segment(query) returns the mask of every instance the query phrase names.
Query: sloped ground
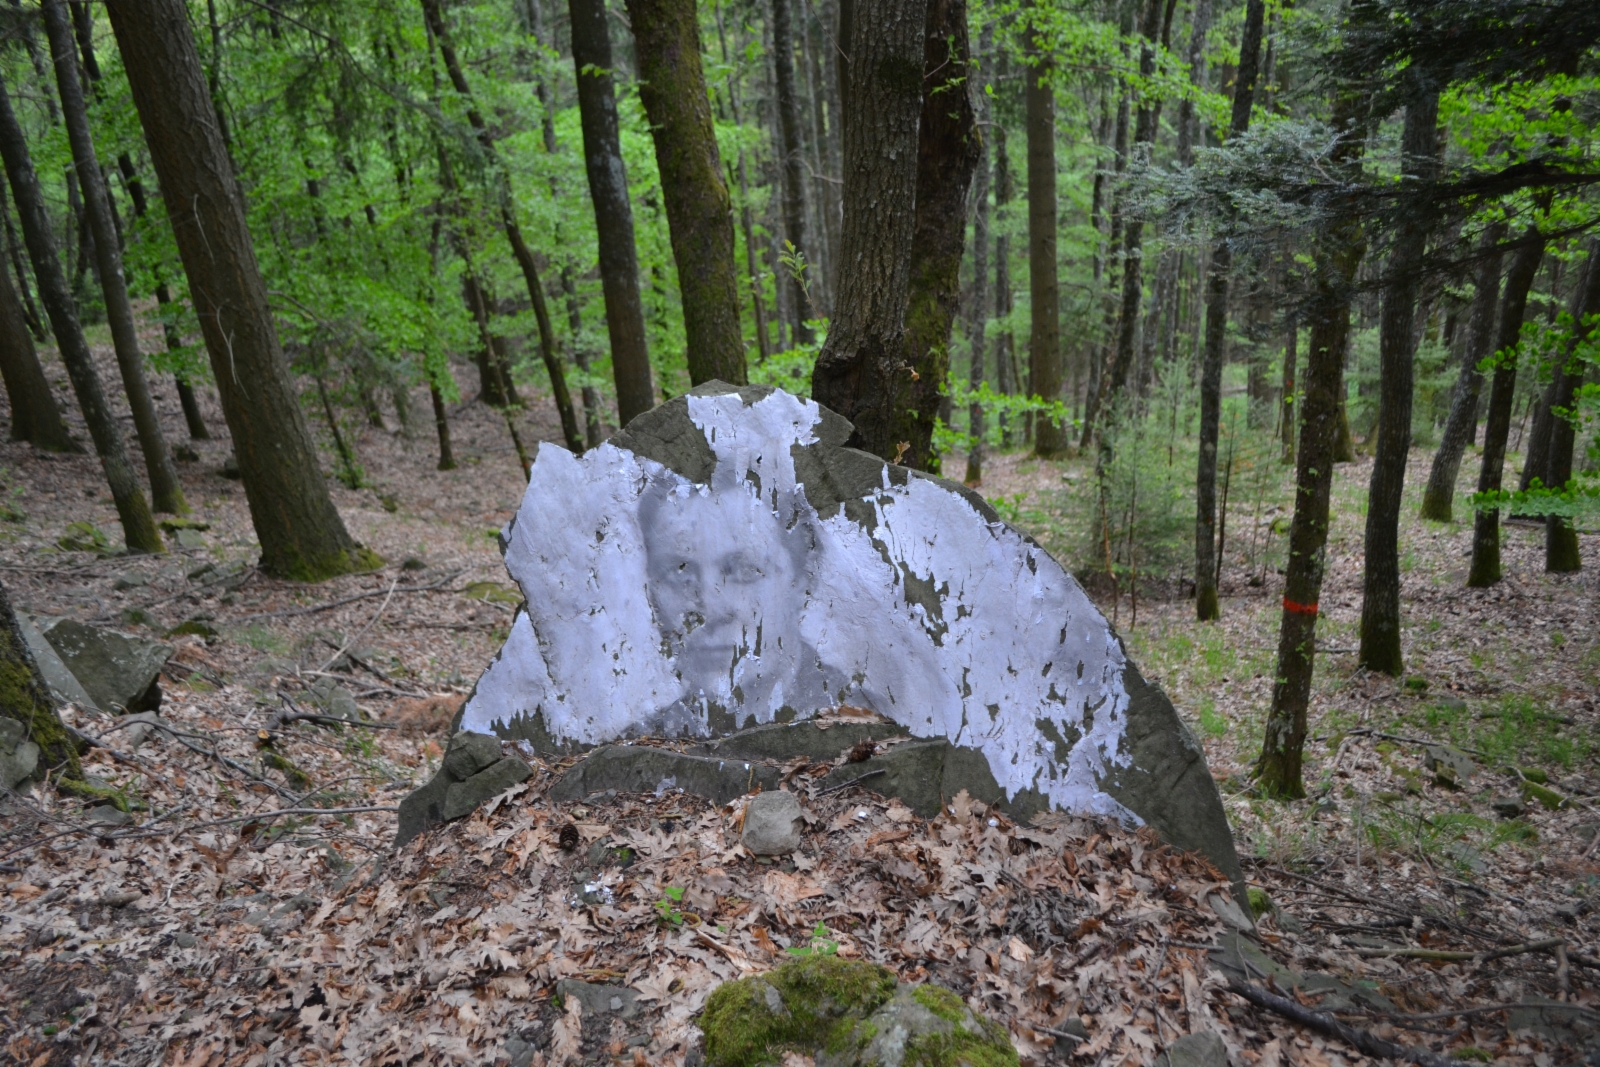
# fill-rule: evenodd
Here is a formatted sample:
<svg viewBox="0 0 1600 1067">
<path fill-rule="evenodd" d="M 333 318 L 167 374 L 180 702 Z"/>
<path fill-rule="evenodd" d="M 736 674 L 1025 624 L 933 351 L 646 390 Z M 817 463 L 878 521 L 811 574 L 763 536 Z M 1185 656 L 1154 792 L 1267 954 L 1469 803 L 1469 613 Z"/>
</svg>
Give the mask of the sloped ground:
<svg viewBox="0 0 1600 1067">
<path fill-rule="evenodd" d="M 134 744 L 115 720 L 79 714 L 76 725 L 110 745 L 90 752 L 85 770 L 124 791 L 130 825 L 90 823 L 80 802 L 45 789 L 10 801 L 0 821 L 0 1054 L 17 1063 L 455 1062 L 504 1056 L 509 1035 L 549 1062 L 671 1063 L 686 1052 L 692 1011 L 714 982 L 813 945 L 885 960 L 905 978 L 946 983 L 1007 1024 L 1030 1062 L 1147 1063 L 1180 1032 L 1215 1025 L 1239 1067 L 1362 1061 L 1357 1052 L 1249 1006 L 1227 991 L 1201 949 L 1221 927 L 1202 900 L 1207 873 L 1119 829 L 1075 823 L 1022 829 L 965 809 L 929 825 L 855 791 L 812 799 L 805 869 L 762 866 L 738 853 L 732 812 L 672 794 L 565 808 L 542 799 L 548 768 L 496 811 L 428 836 L 388 860 L 394 804 L 437 764 L 444 722 L 502 638 L 514 598 L 489 535 L 514 509 L 523 483 L 502 420 L 466 404 L 452 418 L 462 470 L 439 473 L 427 422 L 414 440 L 368 428 L 355 437 L 372 488 L 334 491 L 351 531 L 390 561 L 383 572 L 306 587 L 259 576 L 241 488 L 218 474 L 227 445 L 199 442 L 200 461 L 181 466 L 202 539 L 161 559 L 104 557 L 54 547 L 71 522 L 90 522 L 118 539 L 96 461 L 0 445 L 0 466 L 23 521 L 0 524 L 0 574 L 19 605 L 159 636 L 185 621 L 214 632 L 178 637 L 163 713 L 175 731 Z M 1222 625 L 1194 625 L 1189 602 L 1141 600 L 1134 628 L 1125 597 L 1117 612 L 1133 653 L 1204 739 L 1254 881 L 1285 911 L 1262 922 L 1263 955 L 1244 972 L 1288 992 L 1294 973 L 1322 972 L 1373 990 L 1295 993 L 1379 1034 L 1511 1063 L 1572 1063 L 1550 1022 L 1593 1025 L 1595 959 L 1600 953 L 1596 740 L 1600 732 L 1597 572 L 1544 577 L 1536 531 L 1511 529 L 1506 583 L 1486 593 L 1460 591 L 1467 529 L 1406 522 L 1408 669 L 1430 683 L 1422 695 L 1352 669 L 1359 598 L 1362 466 L 1341 467 L 1312 732 L 1305 804 L 1265 804 L 1244 791 L 1269 692 L 1277 617 L 1272 577 L 1255 589 L 1231 562 Z M 631 985 L 649 997 L 633 1020 L 557 1015 L 550 999 L 562 978 Z M 1048 513 L 1060 473 L 1002 456 L 990 461 L 990 494 L 1024 492 Z M 368 718 L 404 729 L 331 728 L 283 717 L 316 710 L 318 684 L 350 689 Z M 1543 771 L 1568 806 L 1502 818 L 1492 803 L 1519 797 L 1511 765 Z M 1476 755 L 1464 789 L 1435 785 L 1418 740 L 1451 741 Z M 1554 940 L 1561 944 L 1490 961 L 1373 955 L 1384 950 L 1480 952 Z M 1567 999 L 1540 1020 L 1494 1008 L 1533 996 Z M 588 852 L 602 837 L 633 854 L 625 867 Z M 175 395 L 158 387 L 171 440 L 182 439 Z M 523 432 L 550 439 L 554 418 L 538 403 Z M 1086 1043 L 1049 1034 L 1077 1014 L 1088 1024 Z M 571 854 L 558 845 L 569 821 L 584 840 Z M 1600 559 L 1600 537 L 1584 535 L 1585 558 Z"/>
</svg>

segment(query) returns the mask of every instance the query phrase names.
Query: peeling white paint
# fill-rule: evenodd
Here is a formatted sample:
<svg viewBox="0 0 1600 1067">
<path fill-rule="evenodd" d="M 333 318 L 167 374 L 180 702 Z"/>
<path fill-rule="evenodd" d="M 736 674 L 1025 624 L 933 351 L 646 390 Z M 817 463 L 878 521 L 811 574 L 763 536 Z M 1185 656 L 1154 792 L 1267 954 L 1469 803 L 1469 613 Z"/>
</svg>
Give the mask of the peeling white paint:
<svg viewBox="0 0 1600 1067">
<path fill-rule="evenodd" d="M 802 718 L 836 701 L 867 705 L 915 733 L 981 749 L 1008 798 L 1034 787 L 1058 809 L 1140 820 L 1096 786 L 1109 763 L 1126 764 L 1121 748 L 1127 714 L 1123 652 L 1105 620 L 1072 577 L 1041 549 L 1003 523 L 990 523 L 961 495 L 925 478 L 872 493 L 870 529 L 840 512 L 821 519 L 797 482 L 791 448 L 815 444 L 820 409 L 812 402 L 778 391 L 747 407 L 737 394 L 688 397 L 689 413 L 718 461 L 710 485 L 697 485 L 659 464 L 607 443 L 579 458 L 554 445 L 542 444 L 523 503 L 507 533 L 506 564 L 529 604 L 466 707 L 462 727 L 480 730 L 538 713 L 554 740 L 594 744 L 643 733 L 696 737 L 788 712 Z"/>
</svg>

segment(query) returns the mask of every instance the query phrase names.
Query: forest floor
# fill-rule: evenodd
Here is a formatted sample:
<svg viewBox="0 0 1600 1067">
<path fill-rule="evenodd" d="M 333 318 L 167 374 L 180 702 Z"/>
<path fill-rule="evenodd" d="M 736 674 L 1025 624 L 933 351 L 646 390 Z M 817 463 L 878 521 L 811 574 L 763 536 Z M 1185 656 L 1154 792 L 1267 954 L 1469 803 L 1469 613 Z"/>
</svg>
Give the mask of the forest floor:
<svg viewBox="0 0 1600 1067">
<path fill-rule="evenodd" d="M 684 1063 L 692 1015 L 714 984 L 817 944 L 951 985 L 1008 1025 L 1026 1063 L 1150 1063 L 1177 1034 L 1210 1027 L 1223 1035 L 1234 1067 L 1368 1062 L 1358 1051 L 1239 1000 L 1203 950 L 1225 927 L 1204 901 L 1213 881 L 1203 867 L 1117 828 L 1064 820 L 1026 829 L 969 808 L 930 823 L 860 793 L 822 797 L 796 777 L 814 820 L 801 866 L 761 867 L 735 847 L 734 813 L 682 797 L 624 797 L 604 810 L 549 802 L 544 767 L 506 802 L 389 855 L 396 803 L 436 767 L 449 717 L 504 638 L 516 600 L 492 536 L 517 507 L 524 481 L 499 415 L 468 401 L 451 411 L 460 470 L 439 473 L 425 394 L 417 393 L 415 436 L 368 427 L 354 434 L 368 487 L 333 491 L 351 533 L 388 561 L 381 571 L 308 586 L 261 576 L 242 487 L 221 475 L 226 441 L 194 442 L 199 459 L 179 466 L 199 530 L 162 558 L 62 549 L 60 539 L 119 529 L 96 460 L 0 444 L 0 476 L 12 517 L 0 525 L 0 574 L 16 606 L 160 637 L 188 624 L 164 680 L 166 731 L 134 738 L 117 719 L 77 712 L 73 724 L 104 742 L 85 757 L 85 771 L 114 787 L 133 817 L 125 826 L 90 821 L 81 802 L 46 788 L 5 801 L 0 827 L 0 1059 L 36 1067 L 73 1062 L 218 1065 L 332 1062 Z M 1226 560 L 1222 622 L 1200 626 L 1182 596 L 1101 599 L 1146 675 L 1161 684 L 1205 746 L 1251 879 L 1271 900 L 1243 972 L 1382 1037 L 1479 1060 L 1547 1067 L 1578 1055 L 1562 1042 L 1600 1027 L 1600 534 L 1583 533 L 1584 572 L 1545 576 L 1540 529 L 1507 527 L 1506 580 L 1487 592 L 1462 588 L 1471 526 L 1413 519 L 1429 456 L 1414 455 L 1402 536 L 1407 683 L 1355 669 L 1367 462 L 1339 466 L 1303 802 L 1253 799 L 1245 777 L 1259 743 L 1276 647 L 1278 578 L 1252 558 Z M 1007 503 L 1048 548 L 1069 543 L 1073 514 L 1061 487 L 1082 468 L 993 455 L 982 492 Z M 643 993 L 639 1017 L 588 1018 L 551 1000 L 564 978 L 627 984 Z M 332 682 L 350 691 L 374 728 L 330 728 L 283 717 L 314 710 Z M 1472 756 L 1462 782 L 1441 785 L 1425 759 L 1438 742 Z M 156 390 L 171 441 L 183 440 L 176 397 L 167 382 Z M 531 439 L 557 440 L 553 415 L 541 401 L 523 429 Z M 575 895 L 573 878 L 600 881 L 611 896 L 598 906 Z M 626 871 L 592 851 L 602 839 L 638 857 Z M 571 820 L 588 850 L 565 853 L 553 843 Z M 1554 809 L 1522 795 L 1537 777 Z M 1062 1036 L 1074 1015 L 1086 1023 L 1086 1041 Z"/>
</svg>

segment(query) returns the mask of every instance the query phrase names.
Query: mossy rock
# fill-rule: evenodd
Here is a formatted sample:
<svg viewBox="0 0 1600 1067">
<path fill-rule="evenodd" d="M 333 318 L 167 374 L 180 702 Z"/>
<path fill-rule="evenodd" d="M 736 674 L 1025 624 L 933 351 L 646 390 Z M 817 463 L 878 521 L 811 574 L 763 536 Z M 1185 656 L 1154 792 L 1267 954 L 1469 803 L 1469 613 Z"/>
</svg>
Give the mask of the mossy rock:
<svg viewBox="0 0 1600 1067">
<path fill-rule="evenodd" d="M 900 986 L 892 972 L 878 965 L 829 955 L 816 955 L 789 961 L 767 974 L 726 983 L 710 994 L 701 1018 L 707 1067 L 763 1067 L 780 1063 L 786 1051 L 811 1055 L 819 1067 L 1016 1067 L 1019 1061 L 1003 1026 L 975 1015 L 953 992 L 933 985 Z"/>
<path fill-rule="evenodd" d="M 1559 793 L 1543 785 L 1530 781 L 1525 780 L 1522 784 L 1522 794 L 1525 800 L 1535 800 L 1548 810 L 1553 811 L 1561 809 L 1569 805 L 1568 800 Z"/>
</svg>

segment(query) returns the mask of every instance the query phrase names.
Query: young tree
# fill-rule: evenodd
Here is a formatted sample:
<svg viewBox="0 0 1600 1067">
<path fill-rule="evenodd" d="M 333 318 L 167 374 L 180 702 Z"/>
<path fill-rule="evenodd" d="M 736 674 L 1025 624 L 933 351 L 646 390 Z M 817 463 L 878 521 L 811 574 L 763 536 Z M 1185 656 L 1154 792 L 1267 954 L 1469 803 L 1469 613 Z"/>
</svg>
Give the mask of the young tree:
<svg viewBox="0 0 1600 1067">
<path fill-rule="evenodd" d="M 731 203 L 716 140 L 702 64 L 697 4 L 692 0 L 627 0 L 641 75 L 640 95 L 650 122 L 682 302 L 690 380 L 696 385 L 715 379 L 737 384 L 746 383 L 746 365 L 738 302 Z"/>
<path fill-rule="evenodd" d="M 1216 476 L 1221 404 L 1221 379 L 1225 353 L 1232 250 L 1227 240 L 1219 238 L 1212 247 L 1207 289 L 1204 345 L 1200 377 L 1200 417 L 1196 488 L 1195 569 L 1197 618 L 1203 622 L 1221 617 L 1216 581 Z M 1236 73 L 1229 137 L 1236 138 L 1248 130 L 1257 79 L 1264 14 L 1264 0 L 1247 0 L 1245 23 Z M 1343 358 L 1343 336 L 1340 332 L 1339 360 Z M 1312 367 L 1307 365 L 1307 390 Z M 1327 266 L 1334 269 L 1332 256 Z"/>
<path fill-rule="evenodd" d="M 1475 433 L 1484 375 L 1479 364 L 1492 353 L 1503 256 L 1500 247 L 1508 226 L 1502 221 L 1495 221 L 1486 227 L 1477 247 L 1479 263 L 1475 278 L 1475 291 L 1470 310 L 1466 342 L 1462 346 L 1461 365 L 1453 391 L 1451 404 L 1431 468 L 1421 507 L 1421 517 L 1442 522 L 1452 522 L 1455 487 L 1466 446 Z"/>
<path fill-rule="evenodd" d="M 849 22 L 846 63 L 842 64 L 844 125 L 843 218 L 837 294 L 827 339 L 813 369 L 812 397 L 855 423 L 853 444 L 888 460 L 903 454 L 894 432 L 910 386 L 912 370 L 906 359 L 905 325 L 915 222 L 915 199 L 927 0 L 856 0 Z"/>
<path fill-rule="evenodd" d="M 781 143 L 784 237 L 800 256 L 806 256 L 810 250 L 806 231 L 805 158 L 801 140 L 800 106 L 794 68 L 794 50 L 795 42 L 793 0 L 772 0 L 773 64 L 777 113 Z M 796 343 L 809 343 L 815 338 L 806 321 L 809 316 L 810 301 L 801 278 L 791 271 L 786 273 L 784 284 L 788 289 L 793 333 Z"/>
<path fill-rule="evenodd" d="M 1410 451 L 1416 333 L 1414 329 L 1420 266 L 1433 219 L 1415 210 L 1400 219 L 1388 266 L 1390 279 L 1385 292 L 1380 329 L 1380 401 L 1377 445 L 1370 482 L 1365 537 L 1362 617 L 1358 663 L 1370 670 L 1397 676 L 1403 668 L 1400 623 L 1399 524 L 1406 465 Z M 1431 85 L 1417 86 L 1406 108 L 1401 147 L 1403 174 L 1419 183 L 1433 183 L 1438 173 L 1438 88 Z"/>
<path fill-rule="evenodd" d="M 604 0 L 569 0 L 572 51 L 585 150 L 585 164 L 598 231 L 599 262 L 621 424 L 654 407 L 655 398 L 652 371 L 647 348 L 632 213 L 622 156 L 612 75 L 613 61 Z"/>
<path fill-rule="evenodd" d="M 77 306 L 59 258 L 45 202 L 30 157 L 22 129 L 13 110 L 5 83 L 0 79 L 0 149 L 45 308 L 115 502 L 128 551 L 158 553 L 165 550 L 147 502 L 127 458 L 123 438 L 106 401 L 93 357 L 79 323 Z"/>
<path fill-rule="evenodd" d="M 13 441 L 26 441 L 46 451 L 65 452 L 81 452 L 82 448 L 71 438 L 39 360 L 24 308 L 6 270 L 0 268 L 0 377 L 4 380 L 12 416 L 10 436 Z"/>
<path fill-rule="evenodd" d="M 1049 403 L 1059 400 L 1063 382 L 1060 347 L 1059 281 L 1057 255 L 1058 218 L 1055 149 L 1055 99 L 1047 58 L 1027 26 L 1029 62 L 1024 70 L 1027 150 L 1028 250 L 1031 308 L 1029 363 L 1031 393 Z M 1069 430 L 1042 414 L 1035 422 L 1035 454 L 1051 459 L 1068 453 L 1070 446 Z"/>
<path fill-rule="evenodd" d="M 192 302 L 203 332 L 262 553 L 262 570 L 277 576 L 313 581 L 374 566 L 378 558 L 355 545 L 333 505 L 277 334 L 227 150 L 223 142 L 183 0 L 119 0 L 109 6 L 109 14 L 188 280 Z"/>
<path fill-rule="evenodd" d="M 991 174 L 988 147 L 989 138 L 981 132 L 989 117 L 988 96 L 980 74 L 993 55 L 993 29 L 986 23 L 981 33 L 978 54 L 971 67 L 973 81 L 977 84 L 975 120 L 979 128 L 976 180 L 973 190 L 974 207 L 972 273 L 966 328 L 970 349 L 968 385 L 975 395 L 984 383 L 987 344 L 985 335 L 988 316 L 988 253 Z M 974 399 L 968 410 L 970 444 L 964 482 L 971 487 L 981 486 L 984 449 L 985 418 L 982 406 Z"/>
<path fill-rule="evenodd" d="M 52 54 L 63 114 L 89 225 L 114 349 L 151 487 L 151 502 L 155 511 L 183 515 L 189 511 L 162 431 L 146 380 L 134 316 L 124 277 L 119 235 L 113 223 L 109 197 L 88 124 L 87 107 L 79 80 L 76 48 L 65 0 L 44 0 L 43 15 Z"/>
</svg>

